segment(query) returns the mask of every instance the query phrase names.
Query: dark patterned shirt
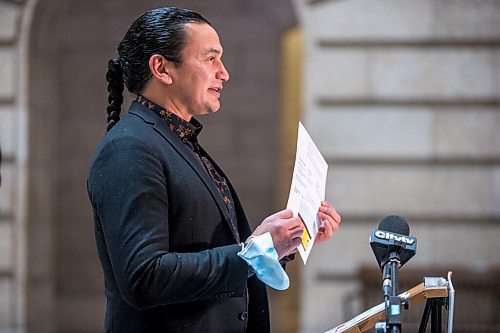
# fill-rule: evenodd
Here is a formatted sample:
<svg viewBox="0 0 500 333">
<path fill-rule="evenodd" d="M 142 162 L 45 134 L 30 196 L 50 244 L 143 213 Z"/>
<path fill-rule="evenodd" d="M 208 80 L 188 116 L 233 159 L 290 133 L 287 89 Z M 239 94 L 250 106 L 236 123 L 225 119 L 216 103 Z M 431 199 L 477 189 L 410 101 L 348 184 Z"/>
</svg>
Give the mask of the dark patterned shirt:
<svg viewBox="0 0 500 333">
<path fill-rule="evenodd" d="M 196 119 L 192 118 L 190 122 L 186 121 L 170 111 L 162 107 L 142 96 L 138 96 L 136 100 L 141 104 L 154 112 L 162 118 L 166 120 L 168 126 L 191 150 L 194 154 L 202 163 L 205 169 L 210 176 L 218 190 L 225 204 L 230 217 L 230 224 L 232 233 L 239 243 L 241 243 L 237 229 L 237 221 L 234 201 L 226 178 L 221 175 L 210 161 L 199 144 L 197 138 L 203 127 Z"/>
</svg>

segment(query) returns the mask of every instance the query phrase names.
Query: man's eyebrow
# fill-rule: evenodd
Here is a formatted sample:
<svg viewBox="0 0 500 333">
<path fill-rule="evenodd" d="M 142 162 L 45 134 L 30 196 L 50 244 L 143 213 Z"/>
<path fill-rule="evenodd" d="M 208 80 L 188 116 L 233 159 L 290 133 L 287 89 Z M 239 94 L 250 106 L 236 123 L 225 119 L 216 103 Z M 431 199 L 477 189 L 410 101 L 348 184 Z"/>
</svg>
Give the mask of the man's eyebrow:
<svg viewBox="0 0 500 333">
<path fill-rule="evenodd" d="M 210 48 L 205 52 L 202 54 L 207 55 L 213 53 L 218 54 L 222 54 L 222 49 Z"/>
</svg>

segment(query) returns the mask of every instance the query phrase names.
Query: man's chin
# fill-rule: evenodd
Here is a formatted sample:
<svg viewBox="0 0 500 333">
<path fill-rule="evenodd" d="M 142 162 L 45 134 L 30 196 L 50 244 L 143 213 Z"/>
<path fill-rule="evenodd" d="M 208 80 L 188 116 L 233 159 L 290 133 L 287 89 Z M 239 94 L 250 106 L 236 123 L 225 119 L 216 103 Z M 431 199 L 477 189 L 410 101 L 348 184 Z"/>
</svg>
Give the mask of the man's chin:
<svg viewBox="0 0 500 333">
<path fill-rule="evenodd" d="M 218 112 L 220 108 L 220 104 L 216 105 L 215 105 L 208 108 L 207 113 L 207 114 L 214 113 Z"/>
</svg>

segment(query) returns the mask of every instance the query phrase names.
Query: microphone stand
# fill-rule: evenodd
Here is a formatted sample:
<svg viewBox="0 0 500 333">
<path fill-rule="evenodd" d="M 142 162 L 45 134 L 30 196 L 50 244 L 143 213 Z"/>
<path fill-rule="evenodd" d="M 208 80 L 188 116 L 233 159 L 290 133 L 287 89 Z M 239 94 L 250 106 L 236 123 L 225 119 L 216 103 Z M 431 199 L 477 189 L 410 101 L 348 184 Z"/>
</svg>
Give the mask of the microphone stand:
<svg viewBox="0 0 500 333">
<path fill-rule="evenodd" d="M 385 322 L 380 322 L 375 325 L 375 331 L 378 333 L 397 333 L 401 332 L 401 299 L 398 295 L 397 288 L 397 272 L 400 266 L 400 259 L 397 252 L 391 252 L 388 259 L 383 267 L 383 288 L 385 308 Z"/>
</svg>

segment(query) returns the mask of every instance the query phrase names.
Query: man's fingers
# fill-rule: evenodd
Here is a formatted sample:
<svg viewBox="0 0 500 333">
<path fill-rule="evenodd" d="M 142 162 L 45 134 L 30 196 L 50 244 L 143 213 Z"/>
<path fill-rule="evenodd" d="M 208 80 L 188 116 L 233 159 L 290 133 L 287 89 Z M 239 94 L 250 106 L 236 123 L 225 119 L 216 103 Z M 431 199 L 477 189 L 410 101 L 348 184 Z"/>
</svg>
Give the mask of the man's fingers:
<svg viewBox="0 0 500 333">
<path fill-rule="evenodd" d="M 291 243 L 292 247 L 292 249 L 296 249 L 301 243 L 301 239 L 300 237 L 298 238 L 293 238 Z"/>
<path fill-rule="evenodd" d="M 331 206 L 328 202 L 324 201 L 321 204 L 319 211 L 331 217 L 335 222 L 335 223 L 340 224 L 341 222 L 341 217 L 333 206 Z"/>
<path fill-rule="evenodd" d="M 298 216 L 294 217 L 291 219 L 293 220 L 291 224 L 291 228 L 298 228 L 298 227 L 303 229 L 304 227 L 304 226 L 301 220 Z"/>
<path fill-rule="evenodd" d="M 329 239 L 333 234 L 334 228 L 331 222 L 327 220 L 325 220 L 325 228 L 324 232 L 325 234 Z"/>
<path fill-rule="evenodd" d="M 341 216 L 337 213 L 336 209 L 327 202 L 322 200 L 318 213 L 318 217 L 321 222 L 316 239 L 315 238 L 315 243 L 320 243 L 329 239 L 333 236 L 334 233 L 338 231 L 340 226 L 341 220 Z"/>
<path fill-rule="evenodd" d="M 285 209 L 285 210 L 280 211 L 274 214 L 277 217 L 284 219 L 292 218 L 293 216 L 293 211 L 289 209 Z"/>
<path fill-rule="evenodd" d="M 335 211 L 337 210 L 333 210 L 333 212 L 332 216 L 336 223 L 339 224 L 341 223 L 341 216 Z"/>
<path fill-rule="evenodd" d="M 290 238 L 294 239 L 298 237 L 299 238 L 301 238 L 302 234 L 303 234 L 304 228 L 302 227 L 297 227 L 290 230 Z"/>
<path fill-rule="evenodd" d="M 278 222 L 278 224 L 281 230 L 286 231 L 298 228 L 303 228 L 303 224 L 300 219 L 299 217 L 293 217 L 293 215 L 287 218 L 281 218 Z"/>
</svg>

